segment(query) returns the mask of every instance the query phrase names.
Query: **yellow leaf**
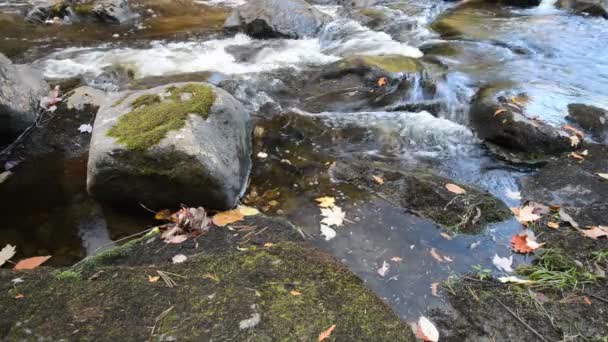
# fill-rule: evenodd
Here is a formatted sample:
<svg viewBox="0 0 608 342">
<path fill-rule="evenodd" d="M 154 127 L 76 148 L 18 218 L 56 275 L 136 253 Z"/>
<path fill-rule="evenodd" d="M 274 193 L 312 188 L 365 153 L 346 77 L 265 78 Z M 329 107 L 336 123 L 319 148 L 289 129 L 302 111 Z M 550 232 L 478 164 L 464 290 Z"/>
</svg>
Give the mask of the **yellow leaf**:
<svg viewBox="0 0 608 342">
<path fill-rule="evenodd" d="M 160 276 L 154 276 L 148 275 L 148 280 L 150 283 L 154 283 L 158 281 L 160 278 Z"/>
<path fill-rule="evenodd" d="M 259 214 L 259 210 L 256 209 L 256 208 L 245 206 L 238 206 L 237 209 L 243 216 L 253 216 Z"/>
<path fill-rule="evenodd" d="M 547 226 L 554 229 L 558 229 L 559 227 L 559 223 L 553 222 L 551 222 L 551 221 L 547 223 Z"/>
<path fill-rule="evenodd" d="M 171 216 L 172 216 L 171 212 L 169 209 L 165 209 L 160 211 L 155 214 L 155 219 L 158 220 L 171 220 Z"/>
<path fill-rule="evenodd" d="M 289 292 L 291 293 L 290 294 L 294 296 L 300 296 L 302 295 L 299 291 L 293 290 Z"/>
<path fill-rule="evenodd" d="M 449 191 L 456 194 L 462 194 L 466 193 L 466 190 L 459 186 L 454 184 L 449 183 L 445 185 L 445 188 Z"/>
<path fill-rule="evenodd" d="M 336 327 L 336 325 L 334 324 L 327 329 L 319 334 L 318 339 L 319 342 L 324 340 L 329 337 Z"/>
<path fill-rule="evenodd" d="M 504 108 L 502 108 L 498 109 L 496 112 L 495 110 L 494 116 L 496 116 L 504 112 L 507 112 L 508 110 Z"/>
<path fill-rule="evenodd" d="M 274 246 L 274 244 L 269 242 L 268 242 L 264 244 L 264 247 L 270 247 Z"/>
<path fill-rule="evenodd" d="M 221 212 L 213 216 L 212 221 L 217 227 L 222 227 L 235 222 L 241 221 L 244 217 L 243 213 L 237 208 L 232 210 Z"/>
<path fill-rule="evenodd" d="M 335 204 L 335 198 L 327 196 L 323 197 L 321 197 L 316 199 L 316 200 L 319 204 L 318 205 L 319 207 L 326 208 L 333 207 Z"/>
<path fill-rule="evenodd" d="M 380 184 L 381 186 L 384 182 L 384 181 L 381 177 L 374 175 L 372 177 L 376 183 Z"/>
</svg>

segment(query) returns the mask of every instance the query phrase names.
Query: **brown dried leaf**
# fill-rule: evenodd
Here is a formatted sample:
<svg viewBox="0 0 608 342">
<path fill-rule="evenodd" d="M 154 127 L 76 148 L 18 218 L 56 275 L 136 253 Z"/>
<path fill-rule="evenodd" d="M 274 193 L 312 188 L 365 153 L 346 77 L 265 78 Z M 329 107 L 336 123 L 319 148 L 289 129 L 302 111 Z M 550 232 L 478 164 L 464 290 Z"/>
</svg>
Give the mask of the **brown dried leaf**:
<svg viewBox="0 0 608 342">
<path fill-rule="evenodd" d="M 572 132 L 573 133 L 580 138 L 584 138 L 584 133 L 581 131 L 569 125 L 565 125 L 561 128 L 564 129 L 566 131 Z"/>
<path fill-rule="evenodd" d="M 430 253 L 433 258 L 439 262 L 444 262 L 444 258 L 437 252 L 435 248 L 431 248 Z"/>
<path fill-rule="evenodd" d="M 527 231 L 522 233 L 514 235 L 511 240 L 512 247 L 514 251 L 520 253 L 524 254 L 531 253 L 545 244 L 543 243 L 538 244 L 534 235 L 531 231 Z"/>
<path fill-rule="evenodd" d="M 608 227 L 604 226 L 594 226 L 589 228 L 591 228 L 592 229 L 580 230 L 584 235 L 593 239 L 597 239 L 603 237 L 604 237 L 608 238 Z"/>
<path fill-rule="evenodd" d="M 433 296 L 438 297 L 439 297 L 438 293 L 438 289 L 440 284 L 439 282 L 435 282 L 431 284 L 431 291 Z"/>
<path fill-rule="evenodd" d="M 462 194 L 466 193 L 466 190 L 459 186 L 454 184 L 449 183 L 445 185 L 445 188 L 449 191 L 456 194 Z"/>
<path fill-rule="evenodd" d="M 17 299 L 21 299 L 25 297 L 23 294 L 19 293 L 17 294 L 16 294 L 14 298 Z"/>
<path fill-rule="evenodd" d="M 17 263 L 13 269 L 16 270 L 25 270 L 34 269 L 36 268 L 52 257 L 50 256 L 36 256 L 38 257 L 34 257 L 22 260 Z"/>
<path fill-rule="evenodd" d="M 592 305 L 592 302 L 587 296 L 583 296 L 583 299 L 584 303 L 588 305 Z"/>
<path fill-rule="evenodd" d="M 559 223 L 554 222 L 550 221 L 547 224 L 547 225 L 549 228 L 558 229 L 559 227 Z"/>
<path fill-rule="evenodd" d="M 290 294 L 294 296 L 300 296 L 302 295 L 299 291 L 293 290 L 289 292 L 291 293 Z"/>
<path fill-rule="evenodd" d="M 376 183 L 380 184 L 381 186 L 384 182 L 384 181 L 381 177 L 374 175 L 372 175 L 372 177 Z"/>
<path fill-rule="evenodd" d="M 324 340 L 330 336 L 336 327 L 336 325 L 334 324 L 327 329 L 319 334 L 318 339 L 319 342 Z"/>
</svg>

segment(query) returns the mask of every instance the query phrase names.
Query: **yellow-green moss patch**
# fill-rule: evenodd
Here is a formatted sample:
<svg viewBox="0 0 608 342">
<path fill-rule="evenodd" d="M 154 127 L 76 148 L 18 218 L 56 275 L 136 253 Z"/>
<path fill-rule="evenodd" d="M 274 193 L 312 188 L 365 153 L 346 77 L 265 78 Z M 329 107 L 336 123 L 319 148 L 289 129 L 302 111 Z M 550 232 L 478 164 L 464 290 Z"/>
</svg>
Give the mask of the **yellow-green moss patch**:
<svg viewBox="0 0 608 342">
<path fill-rule="evenodd" d="M 414 58 L 398 55 L 384 55 L 382 56 L 362 56 L 361 58 L 365 64 L 379 68 L 389 72 L 406 72 L 411 73 L 416 72 L 420 70 L 420 65 Z"/>
<path fill-rule="evenodd" d="M 132 111 L 121 116 L 117 124 L 108 131 L 107 135 L 116 138 L 118 142 L 133 150 L 145 150 L 159 143 L 169 131 L 180 129 L 185 125 L 185 121 L 190 114 L 196 114 L 206 119 L 215 100 L 215 95 L 210 86 L 198 84 L 190 84 L 180 87 L 167 87 L 168 95 L 161 100 L 160 95 L 144 95 L 137 98 L 131 103 Z"/>
</svg>

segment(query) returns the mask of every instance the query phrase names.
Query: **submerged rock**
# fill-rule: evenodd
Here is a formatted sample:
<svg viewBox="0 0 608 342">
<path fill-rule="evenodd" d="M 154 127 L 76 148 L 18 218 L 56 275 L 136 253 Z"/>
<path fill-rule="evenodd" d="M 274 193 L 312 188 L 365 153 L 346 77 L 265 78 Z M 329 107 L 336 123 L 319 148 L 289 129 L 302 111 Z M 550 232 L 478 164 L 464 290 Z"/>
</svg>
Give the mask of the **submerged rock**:
<svg viewBox="0 0 608 342">
<path fill-rule="evenodd" d="M 604 140 L 608 135 L 608 110 L 584 104 L 568 104 L 568 113 L 567 119 L 576 123 L 585 130 L 589 132 L 597 139 Z"/>
<path fill-rule="evenodd" d="M 224 228 L 213 228 L 198 240 L 203 248 L 195 248 L 192 239 L 180 245 L 166 245 L 154 233 L 88 259 L 73 268 L 53 270 L 45 267 L 17 274 L 9 270 L 0 270 L 0 289 L 6 295 L 0 296 L 0 324 L 2 336 L 9 340 L 29 339 L 33 336 L 41 340 L 75 339 L 80 340 L 116 339 L 120 340 L 187 341 L 193 340 L 208 341 L 304 341 L 314 339 L 322 332 L 335 325 L 331 338 L 337 341 L 385 341 L 415 342 L 409 326 L 367 288 L 363 282 L 331 256 L 312 248 L 298 239 L 299 234 L 289 223 L 265 217 L 257 217 L 242 222 L 258 231 L 259 246 L 242 241 L 247 232 L 234 232 Z M 179 252 L 189 258 L 181 264 L 171 264 L 170 259 Z M 175 283 L 170 286 L 160 278 L 158 270 Z M 23 293 L 28 300 L 15 300 L 16 293 Z M 15 285 L 10 281 L 18 276 L 24 281 Z M 237 251 L 237 245 L 247 250 Z"/>
<path fill-rule="evenodd" d="M 28 66 L 22 65 L 15 65 L 7 58 L 0 53 L 0 144 L 8 143 L 22 131 L 35 121 L 41 98 L 49 94 L 49 86 L 43 79 L 42 74 Z"/>
<path fill-rule="evenodd" d="M 526 95 L 516 94 L 510 90 L 504 90 L 499 87 L 487 87 L 479 91 L 473 100 L 470 111 L 470 119 L 473 127 L 480 138 L 511 152 L 527 154 L 530 159 L 536 159 L 539 155 L 552 154 L 573 150 L 573 146 L 567 134 L 544 122 L 536 119 L 526 112 Z"/>
<path fill-rule="evenodd" d="M 576 14 L 589 16 L 596 17 L 601 17 L 608 20 L 608 1 L 604 0 L 560 0 L 556 2 L 556 7 L 568 10 Z"/>
<path fill-rule="evenodd" d="M 227 209 L 234 206 L 246 183 L 251 161 L 250 122 L 249 114 L 239 102 L 223 90 L 204 83 L 177 83 L 148 90 L 129 93 L 111 105 L 107 104 L 100 109 L 95 122 L 89 157 L 87 186 L 90 193 L 98 199 L 115 204 L 133 204 L 142 203 L 156 208 L 177 206 L 181 204 L 202 206 L 217 209 Z"/>
<path fill-rule="evenodd" d="M 224 28 L 229 31 L 242 31 L 255 38 L 278 38 L 282 37 L 293 38 L 300 38 L 314 36 L 319 30 L 321 26 L 329 21 L 330 17 L 316 9 L 303 0 L 252 0 L 235 9 L 230 16 L 225 20 Z"/>
</svg>

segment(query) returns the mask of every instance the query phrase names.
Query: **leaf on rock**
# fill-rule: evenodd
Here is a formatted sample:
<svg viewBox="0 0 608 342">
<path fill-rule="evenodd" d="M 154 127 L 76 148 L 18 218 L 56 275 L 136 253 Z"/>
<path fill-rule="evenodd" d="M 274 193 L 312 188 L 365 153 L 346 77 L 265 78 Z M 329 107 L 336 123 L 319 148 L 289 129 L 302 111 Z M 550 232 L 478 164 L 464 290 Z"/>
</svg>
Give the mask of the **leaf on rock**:
<svg viewBox="0 0 608 342">
<path fill-rule="evenodd" d="M 175 264 L 182 263 L 186 261 L 187 260 L 187 256 L 183 254 L 178 254 L 174 256 L 173 255 L 172 262 Z"/>
<path fill-rule="evenodd" d="M 602 237 L 604 237 L 608 238 L 608 227 L 604 226 L 592 226 L 594 227 L 590 227 L 590 229 L 586 229 L 580 230 L 584 235 L 593 239 L 598 239 Z"/>
<path fill-rule="evenodd" d="M 571 157 L 580 161 L 581 162 L 585 160 L 585 159 L 584 155 L 580 154 L 576 152 L 572 152 L 568 155 Z"/>
<path fill-rule="evenodd" d="M 335 206 L 335 199 L 334 197 L 324 196 L 326 197 L 321 197 L 316 199 L 317 203 L 318 201 L 318 206 L 322 208 L 329 208 Z"/>
<path fill-rule="evenodd" d="M 390 265 L 385 261 L 383 261 L 383 263 L 381 267 L 377 270 L 377 272 L 381 277 L 385 277 L 388 271 L 389 271 Z"/>
<path fill-rule="evenodd" d="M 568 131 L 575 134 L 577 136 L 581 138 L 585 137 L 584 136 L 584 133 L 581 131 L 569 125 L 564 125 L 562 128 L 563 130 Z"/>
<path fill-rule="evenodd" d="M 380 177 L 375 175 L 372 175 L 372 177 L 376 183 L 380 184 L 381 186 L 384 182 L 383 178 Z"/>
<path fill-rule="evenodd" d="M 334 324 L 327 329 L 319 334 L 318 339 L 319 342 L 324 340 L 331 336 L 332 333 L 336 327 L 336 325 Z"/>
<path fill-rule="evenodd" d="M 532 202 L 521 208 L 511 208 L 511 210 L 518 221 L 524 225 L 530 222 L 536 221 L 536 220 L 540 219 L 542 214 L 549 213 L 549 209 L 547 206 L 537 203 Z"/>
<path fill-rule="evenodd" d="M 238 206 L 236 210 L 237 210 L 244 216 L 254 216 L 259 214 L 260 213 L 258 209 L 252 207 L 244 206 Z"/>
<path fill-rule="evenodd" d="M 456 194 L 462 194 L 466 193 L 466 190 L 459 186 L 454 184 L 449 183 L 445 185 L 445 188 L 449 191 Z"/>
<path fill-rule="evenodd" d="M 247 216 L 253 216 L 259 214 L 258 210 L 254 208 L 245 206 L 240 206 L 235 209 L 230 210 L 218 213 L 214 215 L 212 220 L 213 224 L 219 227 L 223 227 L 229 224 L 243 220 Z"/>
<path fill-rule="evenodd" d="M 524 254 L 531 253 L 545 244 L 537 242 L 533 232 L 529 231 L 524 232 L 519 234 L 514 235 L 511 240 L 512 247 L 514 251 L 520 253 Z"/>
<path fill-rule="evenodd" d="M 385 77 L 380 77 L 377 82 L 378 86 L 382 87 L 387 85 L 388 83 L 388 79 Z"/>
<path fill-rule="evenodd" d="M 336 231 L 328 226 L 323 224 L 321 224 L 320 227 L 321 235 L 326 239 L 324 240 L 329 241 L 337 236 Z"/>
<path fill-rule="evenodd" d="M 573 147 L 577 147 L 580 143 L 581 142 L 580 138 L 576 135 L 571 135 L 573 136 L 569 136 L 569 138 L 571 142 L 571 146 Z"/>
<path fill-rule="evenodd" d="M 439 333 L 437 329 L 433 323 L 427 318 L 422 315 L 419 319 L 417 326 L 416 337 L 424 341 L 429 342 L 438 342 L 439 338 Z"/>
<path fill-rule="evenodd" d="M 16 252 L 16 246 L 13 246 L 9 244 L 8 244 L 1 250 L 0 251 L 0 266 L 4 265 L 3 264 L 14 256 Z"/>
<path fill-rule="evenodd" d="M 496 110 L 494 114 L 494 116 L 496 116 L 500 114 L 508 111 L 508 110 L 504 108 L 499 108 L 501 109 Z"/>
<path fill-rule="evenodd" d="M 496 253 L 492 261 L 495 266 L 500 270 L 509 273 L 513 272 L 512 266 L 513 260 L 513 256 L 508 257 L 510 258 L 503 257 L 499 257 Z"/>
<path fill-rule="evenodd" d="M 38 257 L 34 257 L 26 259 L 20 261 L 15 265 L 14 270 L 28 270 L 37 268 L 39 266 L 52 257 L 50 256 L 36 256 Z"/>
</svg>

